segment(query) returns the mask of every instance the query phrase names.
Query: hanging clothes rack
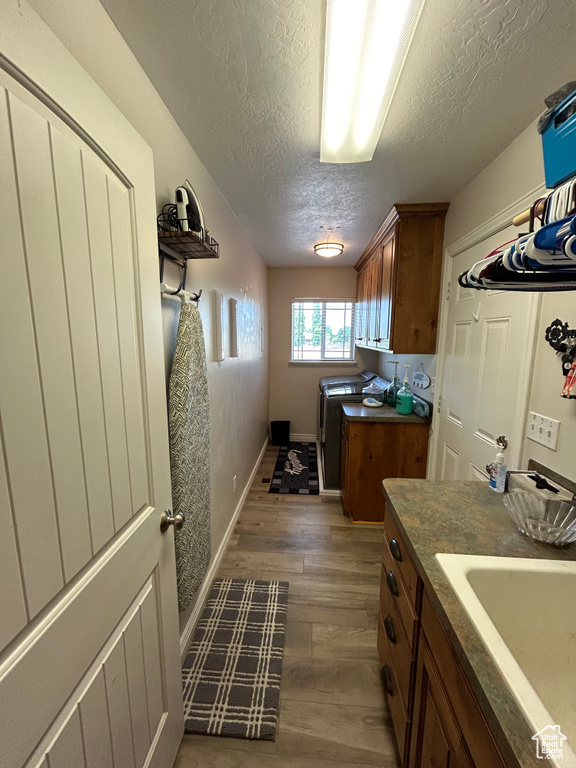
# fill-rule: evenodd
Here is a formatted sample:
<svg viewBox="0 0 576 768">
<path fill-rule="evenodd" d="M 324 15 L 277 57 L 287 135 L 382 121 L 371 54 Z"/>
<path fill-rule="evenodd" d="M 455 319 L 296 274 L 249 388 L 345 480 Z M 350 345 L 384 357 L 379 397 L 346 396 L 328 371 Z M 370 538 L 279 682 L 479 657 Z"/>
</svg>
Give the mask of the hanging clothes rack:
<svg viewBox="0 0 576 768">
<path fill-rule="evenodd" d="M 576 179 L 572 178 L 543 197 L 536 200 L 529 210 L 520 214 L 513 219 L 515 226 L 529 220 L 529 231 L 498 247 L 459 276 L 458 282 L 461 287 L 483 290 L 526 291 L 563 291 L 576 290 Z M 541 226 L 536 228 L 535 219 L 540 219 Z"/>
</svg>

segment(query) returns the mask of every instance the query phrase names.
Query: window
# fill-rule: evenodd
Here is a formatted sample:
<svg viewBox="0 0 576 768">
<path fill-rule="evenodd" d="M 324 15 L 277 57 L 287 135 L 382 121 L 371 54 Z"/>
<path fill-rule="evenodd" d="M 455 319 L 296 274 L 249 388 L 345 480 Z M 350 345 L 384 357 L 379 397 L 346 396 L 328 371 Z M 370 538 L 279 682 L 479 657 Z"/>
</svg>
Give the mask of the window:
<svg viewBox="0 0 576 768">
<path fill-rule="evenodd" d="M 354 321 L 355 299 L 301 299 L 292 300 L 292 361 L 322 362 L 327 361 L 354 361 Z"/>
</svg>

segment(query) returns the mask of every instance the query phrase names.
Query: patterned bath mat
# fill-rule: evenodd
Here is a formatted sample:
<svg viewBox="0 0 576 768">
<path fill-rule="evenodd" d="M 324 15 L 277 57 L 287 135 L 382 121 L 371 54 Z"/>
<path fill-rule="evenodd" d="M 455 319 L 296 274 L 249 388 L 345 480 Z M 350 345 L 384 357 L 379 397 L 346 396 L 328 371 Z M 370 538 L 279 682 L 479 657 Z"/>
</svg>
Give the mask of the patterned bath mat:
<svg viewBox="0 0 576 768">
<path fill-rule="evenodd" d="M 309 443 L 291 443 L 287 446 L 280 447 L 272 480 L 270 484 L 269 493 L 319 495 L 319 482 L 316 443 Z"/>
<path fill-rule="evenodd" d="M 275 740 L 277 727 L 279 695 L 285 632 L 288 583 L 228 578 L 215 580 L 193 638 L 192 644 L 183 666 L 183 683 L 185 726 L 186 732 L 254 739 Z"/>
</svg>

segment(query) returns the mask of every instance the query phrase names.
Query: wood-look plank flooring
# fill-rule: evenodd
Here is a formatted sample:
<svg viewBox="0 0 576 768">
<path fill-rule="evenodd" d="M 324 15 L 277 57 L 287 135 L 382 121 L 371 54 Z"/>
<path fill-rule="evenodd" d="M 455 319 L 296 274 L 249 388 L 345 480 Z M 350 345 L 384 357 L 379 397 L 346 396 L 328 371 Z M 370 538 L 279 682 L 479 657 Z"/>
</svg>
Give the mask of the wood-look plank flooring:
<svg viewBox="0 0 576 768">
<path fill-rule="evenodd" d="M 382 542 L 382 528 L 352 525 L 344 514 L 339 498 L 267 494 L 268 486 L 261 479 L 272 476 L 278 449 L 269 446 L 260 466 L 217 575 L 289 581 L 290 585 L 278 733 L 276 742 L 257 741 L 185 734 L 174 768 L 368 768 L 399 768 L 390 716 L 381 687 L 376 642 Z"/>
</svg>

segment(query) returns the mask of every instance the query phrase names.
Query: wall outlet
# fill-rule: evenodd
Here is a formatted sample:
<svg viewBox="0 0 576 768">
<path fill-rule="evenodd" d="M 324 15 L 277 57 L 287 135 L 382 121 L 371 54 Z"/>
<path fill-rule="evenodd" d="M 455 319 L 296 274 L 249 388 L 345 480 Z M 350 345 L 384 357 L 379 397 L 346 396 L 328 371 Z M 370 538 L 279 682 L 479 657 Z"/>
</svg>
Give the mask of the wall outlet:
<svg viewBox="0 0 576 768">
<path fill-rule="evenodd" d="M 233 491 L 236 492 L 237 488 L 237 475 L 234 475 L 233 478 Z"/>
<path fill-rule="evenodd" d="M 557 447 L 558 437 L 560 422 L 556 420 L 534 412 L 530 412 L 529 415 L 526 434 L 528 438 L 549 448 L 556 451 Z"/>
</svg>

